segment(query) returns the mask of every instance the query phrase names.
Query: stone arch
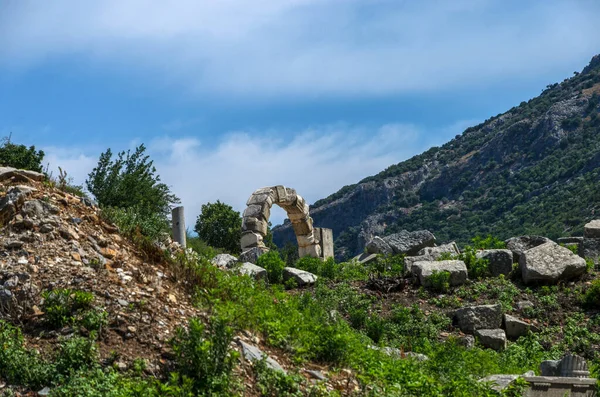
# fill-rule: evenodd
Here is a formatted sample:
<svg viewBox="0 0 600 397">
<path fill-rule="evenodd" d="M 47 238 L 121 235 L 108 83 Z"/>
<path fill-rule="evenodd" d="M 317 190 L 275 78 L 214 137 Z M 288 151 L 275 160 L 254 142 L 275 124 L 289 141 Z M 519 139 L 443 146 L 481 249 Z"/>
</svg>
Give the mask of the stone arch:
<svg viewBox="0 0 600 397">
<path fill-rule="evenodd" d="M 319 257 L 333 256 L 333 246 L 331 241 L 331 249 L 323 246 L 322 240 L 333 240 L 328 236 L 332 233 L 327 233 L 326 239 L 321 238 L 323 230 L 330 231 L 329 229 L 314 228 L 312 219 L 309 214 L 309 207 L 305 200 L 292 189 L 279 185 L 272 187 L 267 187 L 256 190 L 247 201 L 247 207 L 243 214 L 241 245 L 242 252 L 258 247 L 264 252 L 268 250 L 263 241 L 267 233 L 271 207 L 276 204 L 285 210 L 292 224 L 298 244 L 300 257 L 306 256 Z"/>
</svg>

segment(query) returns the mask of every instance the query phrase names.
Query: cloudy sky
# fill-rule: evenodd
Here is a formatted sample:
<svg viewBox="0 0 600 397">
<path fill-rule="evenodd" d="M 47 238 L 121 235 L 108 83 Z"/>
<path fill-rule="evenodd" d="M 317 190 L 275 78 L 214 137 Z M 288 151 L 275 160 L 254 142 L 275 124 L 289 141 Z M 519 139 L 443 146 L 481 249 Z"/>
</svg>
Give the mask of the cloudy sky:
<svg viewBox="0 0 600 397">
<path fill-rule="evenodd" d="M 293 187 L 311 203 L 378 171 L 446 141 L 473 125 L 539 94 L 547 84 L 560 81 L 583 68 L 600 49 L 598 26 L 600 3 L 596 0 L 533 1 L 487 0 L 217 0 L 180 0 L 167 2 L 146 0 L 55 0 L 48 2 L 21 0 L 0 0 L 0 137 L 12 133 L 13 141 L 44 148 L 51 168 L 64 167 L 77 183 L 82 183 L 104 149 L 125 150 L 145 142 L 163 180 L 181 197 L 191 226 L 202 204 L 220 199 L 242 211 L 247 197 L 258 187 L 279 184 Z M 273 221 L 282 221 L 283 212 L 274 212 Z"/>
</svg>

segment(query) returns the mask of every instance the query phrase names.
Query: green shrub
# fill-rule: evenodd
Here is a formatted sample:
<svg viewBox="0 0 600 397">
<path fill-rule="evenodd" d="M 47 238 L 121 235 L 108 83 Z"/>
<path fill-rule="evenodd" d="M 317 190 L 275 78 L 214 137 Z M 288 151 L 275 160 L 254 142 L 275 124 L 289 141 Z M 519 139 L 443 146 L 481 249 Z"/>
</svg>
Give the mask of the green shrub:
<svg viewBox="0 0 600 397">
<path fill-rule="evenodd" d="M 428 277 L 428 279 L 431 284 L 431 288 L 436 291 L 441 292 L 447 292 L 450 287 L 450 278 L 451 274 L 447 271 L 433 271 L 431 276 Z"/>
<path fill-rule="evenodd" d="M 266 357 L 264 359 L 255 363 L 253 367 L 253 370 L 256 382 L 256 386 L 261 396 L 276 397 L 299 397 L 303 396 L 301 386 L 305 381 L 303 377 L 298 375 L 288 375 L 283 372 L 269 368 L 266 363 Z"/>
<path fill-rule="evenodd" d="M 489 235 L 485 238 L 480 237 L 482 236 L 477 236 L 472 239 L 472 247 L 477 250 L 480 249 L 502 249 L 506 248 L 505 242 L 495 237 Z"/>
<path fill-rule="evenodd" d="M 213 317 L 208 330 L 199 319 L 190 319 L 187 329 L 179 328 L 171 343 L 176 357 L 176 364 L 178 372 L 182 375 L 192 380 L 194 391 L 200 395 L 225 395 L 231 390 L 233 384 L 232 372 L 238 356 L 236 352 L 229 347 L 233 337 L 233 331 L 222 319 Z"/>
<path fill-rule="evenodd" d="M 593 307 L 600 307 L 600 279 L 596 279 L 591 282 L 591 285 L 586 289 L 584 297 L 584 301 L 588 306 Z"/>
<path fill-rule="evenodd" d="M 35 146 L 31 146 L 28 148 L 24 145 L 20 145 L 14 144 L 10 141 L 10 137 L 5 137 L 0 148 L 0 165 L 39 172 L 42 172 L 42 161 L 45 155 L 45 154 L 42 150 L 36 151 Z"/>
<path fill-rule="evenodd" d="M 62 342 L 58 353 L 55 359 L 56 372 L 61 375 L 69 375 L 77 371 L 90 368 L 97 364 L 98 351 L 95 342 L 91 339 L 74 336 L 67 339 Z"/>
<path fill-rule="evenodd" d="M 333 279 L 337 277 L 339 272 L 339 267 L 336 263 L 334 258 L 329 258 L 325 260 L 317 258 L 306 256 L 307 257 L 300 258 L 294 265 L 296 268 L 307 271 L 316 275 L 330 279 Z"/>
<path fill-rule="evenodd" d="M 25 349 L 23 336 L 20 330 L 4 321 L 0 320 L 0 362 L 0 378 L 10 384 L 23 385 L 33 388 L 38 389 L 48 384 L 52 377 L 54 372 L 54 368 L 43 361 L 39 354 L 33 350 Z"/>
<path fill-rule="evenodd" d="M 121 233 L 132 239 L 138 238 L 143 236 L 147 238 L 152 242 L 162 239 L 170 234 L 170 226 L 168 220 L 160 214 L 155 213 L 151 214 L 144 213 L 141 208 L 133 206 L 128 208 L 106 207 L 102 208 L 102 217 L 118 226 Z"/>
<path fill-rule="evenodd" d="M 586 263 L 586 270 L 588 273 L 594 270 L 595 266 L 595 264 L 594 262 L 591 258 L 587 258 L 585 259 Z"/>
<path fill-rule="evenodd" d="M 171 206 L 181 201 L 170 191 L 169 187 L 160 181 L 153 163 L 145 153 L 146 147 L 142 144 L 136 148 L 134 152 L 120 152 L 113 161 L 111 148 L 101 154 L 97 165 L 88 176 L 86 183 L 88 191 L 93 194 L 101 207 L 119 208 L 121 209 L 136 208 L 136 212 L 143 218 L 147 216 L 159 216 L 166 220 L 170 213 Z"/>
<path fill-rule="evenodd" d="M 66 289 L 54 289 L 56 290 L 42 292 L 42 296 L 44 300 L 42 307 L 49 324 L 55 327 L 61 327 L 74 322 L 76 314 L 80 314 L 85 310 L 90 308 L 94 298 L 93 294 L 89 292 Z"/>
<path fill-rule="evenodd" d="M 383 276 L 396 276 L 400 274 L 403 274 L 405 265 L 404 260 L 405 255 L 386 255 L 382 256 L 379 256 L 372 266 L 372 271 L 379 274 Z"/>
<path fill-rule="evenodd" d="M 477 258 L 476 254 L 478 252 L 474 247 L 466 246 L 463 251 L 458 258 L 464 261 L 468 271 L 468 275 L 470 279 L 478 279 L 490 276 L 489 267 L 489 260 L 481 258 Z"/>
<path fill-rule="evenodd" d="M 273 284 L 281 284 L 283 281 L 283 270 L 286 265 L 282 259 L 277 251 L 272 250 L 264 254 L 259 257 L 256 263 L 257 265 L 266 269 L 268 277 L 269 282 Z"/>
<path fill-rule="evenodd" d="M 103 329 L 107 325 L 108 321 L 108 314 L 106 311 L 97 309 L 92 309 L 84 312 L 81 316 L 79 323 L 89 331 L 99 331 Z"/>
<path fill-rule="evenodd" d="M 301 258 L 295 263 L 295 267 L 299 269 L 307 271 L 314 274 L 320 275 L 322 266 L 322 259 L 308 256 L 304 256 L 306 257 Z"/>
</svg>

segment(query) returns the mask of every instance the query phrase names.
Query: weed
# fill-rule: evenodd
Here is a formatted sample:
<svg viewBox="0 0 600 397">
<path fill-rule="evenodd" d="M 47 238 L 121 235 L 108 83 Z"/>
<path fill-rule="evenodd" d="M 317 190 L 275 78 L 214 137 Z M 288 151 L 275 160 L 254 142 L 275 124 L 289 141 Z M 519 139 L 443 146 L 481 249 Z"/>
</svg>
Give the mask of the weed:
<svg viewBox="0 0 600 397">
<path fill-rule="evenodd" d="M 192 381 L 194 391 L 199 394 L 215 395 L 227 393 L 231 390 L 233 383 L 231 374 L 238 356 L 236 352 L 230 349 L 233 333 L 232 329 L 221 319 L 217 317 L 212 319 L 208 329 L 197 319 L 191 319 L 187 329 L 180 328 L 171 343 L 176 357 L 178 372 Z"/>
<path fill-rule="evenodd" d="M 42 295 L 44 302 L 42 306 L 49 324 L 54 327 L 62 327 L 75 321 L 75 315 L 80 313 L 85 310 L 89 309 L 94 297 L 92 293 L 88 292 L 66 289 L 57 289 L 50 291 L 45 291 Z"/>
<path fill-rule="evenodd" d="M 427 278 L 431 284 L 431 288 L 436 291 L 444 293 L 448 291 L 450 287 L 450 280 L 451 274 L 447 271 L 433 271 L 431 275 Z"/>
<path fill-rule="evenodd" d="M 256 264 L 261 267 L 267 270 L 268 279 L 270 283 L 277 284 L 282 283 L 283 279 L 283 270 L 285 266 L 285 262 L 281 258 L 277 251 L 272 250 L 266 253 L 259 257 Z"/>
</svg>

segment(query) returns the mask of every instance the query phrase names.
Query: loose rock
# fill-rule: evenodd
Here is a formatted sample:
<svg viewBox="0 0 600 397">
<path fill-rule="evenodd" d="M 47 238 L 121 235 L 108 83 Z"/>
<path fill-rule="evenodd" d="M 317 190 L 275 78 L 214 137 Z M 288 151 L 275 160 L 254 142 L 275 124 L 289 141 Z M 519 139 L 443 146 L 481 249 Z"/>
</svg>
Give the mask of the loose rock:
<svg viewBox="0 0 600 397">
<path fill-rule="evenodd" d="M 500 303 L 493 305 L 466 306 L 455 311 L 454 316 L 459 327 L 463 332 L 472 333 L 476 330 L 481 329 L 491 329 L 500 328 L 502 324 L 502 311 Z"/>
<path fill-rule="evenodd" d="M 518 318 L 505 314 L 504 317 L 504 328 L 506 332 L 506 336 L 511 339 L 518 339 L 519 337 L 527 335 L 530 332 L 537 332 L 540 330 L 534 325 L 530 324 L 518 319 Z"/>
<path fill-rule="evenodd" d="M 415 278 L 417 278 L 420 284 L 426 287 L 432 286 L 431 277 L 435 272 L 450 272 L 450 277 L 449 284 L 452 286 L 460 285 L 465 283 L 467 279 L 467 269 L 465 263 L 459 260 L 446 260 L 444 261 L 431 261 L 417 262 L 412 266 L 411 271 Z"/>
<path fill-rule="evenodd" d="M 244 358 L 248 361 L 252 362 L 256 362 L 261 360 L 266 357 L 266 363 L 267 367 L 280 372 L 287 373 L 279 363 L 264 353 L 257 347 L 246 343 L 240 340 L 236 341 L 240 346 L 242 350 L 242 354 Z"/>
<path fill-rule="evenodd" d="M 237 263 L 238 259 L 235 257 L 229 254 L 219 254 L 214 257 L 211 261 L 212 264 L 219 267 L 224 268 L 231 268 Z"/>
<path fill-rule="evenodd" d="M 496 277 L 500 275 L 509 275 L 512 270 L 513 262 L 513 251 L 506 249 L 490 249 L 477 252 L 476 256 L 479 258 L 485 259 L 489 261 L 488 268 L 492 276 Z"/>
<path fill-rule="evenodd" d="M 247 275 L 253 278 L 258 279 L 267 279 L 267 273 L 266 269 L 248 262 L 247 262 L 240 265 L 237 269 L 241 274 Z"/>
<path fill-rule="evenodd" d="M 506 349 L 506 336 L 504 330 L 500 329 L 479 329 L 475 331 L 475 335 L 479 340 L 483 346 L 499 351 Z"/>
<path fill-rule="evenodd" d="M 572 279 L 581 275 L 586 272 L 586 264 L 584 259 L 574 254 L 568 249 L 553 242 L 548 242 L 523 252 L 520 257 L 519 262 L 522 272 L 523 281 L 526 283 L 536 282 L 556 282 L 560 280 Z"/>
<path fill-rule="evenodd" d="M 505 241 L 507 248 L 512 251 L 515 257 L 515 261 L 519 262 L 520 257 L 522 253 L 530 249 L 535 247 L 552 241 L 546 237 L 538 236 L 521 236 L 511 238 Z"/>
<path fill-rule="evenodd" d="M 317 276 L 309 272 L 303 270 L 297 269 L 290 267 L 285 267 L 283 270 L 283 277 L 284 283 L 291 279 L 295 280 L 298 286 L 305 286 L 314 284 L 317 280 Z"/>
</svg>

